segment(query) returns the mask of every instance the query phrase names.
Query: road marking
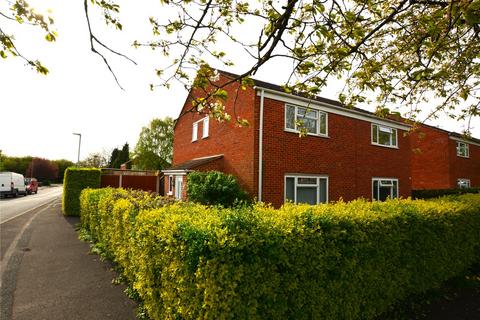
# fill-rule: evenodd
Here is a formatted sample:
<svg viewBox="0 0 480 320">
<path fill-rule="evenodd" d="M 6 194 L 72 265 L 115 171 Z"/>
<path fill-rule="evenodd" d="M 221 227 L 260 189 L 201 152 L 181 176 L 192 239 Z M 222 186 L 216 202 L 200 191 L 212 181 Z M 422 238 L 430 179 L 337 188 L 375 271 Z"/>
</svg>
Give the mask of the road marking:
<svg viewBox="0 0 480 320">
<path fill-rule="evenodd" d="M 53 200 L 51 199 L 33 208 L 31 208 L 16 215 L 12 217 L 11 217 L 4 221 L 0 221 L 0 225 L 7 222 L 12 220 L 25 214 L 37 209 L 42 206 L 46 204 L 48 204 L 57 200 L 58 200 L 58 198 L 54 198 Z"/>
</svg>

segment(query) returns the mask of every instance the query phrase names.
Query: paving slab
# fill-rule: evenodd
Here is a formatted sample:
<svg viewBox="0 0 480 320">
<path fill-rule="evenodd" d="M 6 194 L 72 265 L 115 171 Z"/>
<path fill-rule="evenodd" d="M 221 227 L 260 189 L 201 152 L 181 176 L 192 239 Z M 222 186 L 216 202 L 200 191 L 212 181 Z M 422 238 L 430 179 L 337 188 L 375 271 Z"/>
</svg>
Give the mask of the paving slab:
<svg viewBox="0 0 480 320">
<path fill-rule="evenodd" d="M 15 320 L 49 319 L 47 320 L 66 319 L 135 319 L 135 312 L 136 304 L 126 296 L 124 292 L 125 286 L 112 284 L 112 280 L 116 275 L 111 269 L 108 263 L 99 261 L 99 256 L 89 254 L 89 245 L 79 240 L 75 228 L 79 222 L 79 218 L 65 217 L 61 214 L 61 206 L 58 200 L 36 215 L 25 230 L 12 255 L 2 278 L 2 286 L 10 286 L 11 297 L 8 297 L 8 290 L 2 288 L 2 299 L 11 299 L 9 312 L 2 311 L 3 317 L 8 317 Z"/>
</svg>

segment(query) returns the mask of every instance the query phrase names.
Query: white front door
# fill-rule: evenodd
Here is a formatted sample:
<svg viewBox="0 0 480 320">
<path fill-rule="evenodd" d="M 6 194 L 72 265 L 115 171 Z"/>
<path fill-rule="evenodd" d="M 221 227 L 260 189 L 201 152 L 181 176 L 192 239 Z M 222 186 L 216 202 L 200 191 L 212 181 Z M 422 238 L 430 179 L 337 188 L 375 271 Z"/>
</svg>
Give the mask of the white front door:
<svg viewBox="0 0 480 320">
<path fill-rule="evenodd" d="M 182 199 L 183 180 L 183 176 L 175 176 L 175 198 L 178 199 Z"/>
</svg>

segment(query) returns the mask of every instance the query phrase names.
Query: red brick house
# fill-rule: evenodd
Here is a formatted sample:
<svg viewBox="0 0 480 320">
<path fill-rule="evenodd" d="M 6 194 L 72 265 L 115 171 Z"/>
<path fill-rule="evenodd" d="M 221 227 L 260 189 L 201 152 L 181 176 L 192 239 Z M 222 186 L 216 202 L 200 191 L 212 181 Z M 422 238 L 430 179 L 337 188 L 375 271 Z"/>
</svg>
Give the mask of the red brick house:
<svg viewBox="0 0 480 320">
<path fill-rule="evenodd" d="M 323 98 L 311 99 L 287 93 L 279 86 L 255 80 L 254 85 L 240 91 L 238 82 L 224 88 L 232 98 L 238 93 L 237 99 L 228 99 L 224 111 L 249 121 L 249 127 L 237 127 L 234 122 L 218 122 L 196 113 L 188 113 L 180 117 L 175 125 L 173 166 L 165 172 L 165 193 L 181 198 L 185 197 L 185 178 L 190 170 L 216 170 L 235 175 L 245 190 L 258 200 L 280 206 L 287 200 L 297 202 L 318 203 L 343 199 L 347 201 L 361 197 L 382 200 L 388 197 L 408 197 L 411 193 L 411 140 L 405 133 L 411 128 L 403 122 L 378 117 L 362 109 L 347 109 L 339 102 Z M 224 83 L 235 76 L 221 71 L 217 82 Z M 302 121 L 309 134 L 305 137 L 299 137 L 298 121 Z M 190 92 L 181 114 L 191 106 L 191 97 L 200 93 Z"/>
<path fill-rule="evenodd" d="M 422 125 L 411 134 L 411 144 L 413 149 L 412 156 L 412 189 L 416 190 L 423 189 L 439 189 L 475 187 L 480 187 L 480 140 L 472 138 L 467 139 L 462 135 L 426 125 Z"/>
</svg>

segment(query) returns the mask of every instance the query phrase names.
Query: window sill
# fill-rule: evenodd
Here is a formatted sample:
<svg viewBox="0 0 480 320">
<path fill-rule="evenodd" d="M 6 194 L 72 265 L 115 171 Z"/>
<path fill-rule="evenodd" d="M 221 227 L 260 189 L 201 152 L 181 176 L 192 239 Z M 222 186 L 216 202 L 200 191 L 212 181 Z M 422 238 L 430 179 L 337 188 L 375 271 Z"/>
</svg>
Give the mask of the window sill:
<svg viewBox="0 0 480 320">
<path fill-rule="evenodd" d="M 468 159 L 471 157 L 467 156 L 459 155 L 457 153 L 457 157 L 464 158 L 464 159 Z"/>
<path fill-rule="evenodd" d="M 374 143 L 372 141 L 371 145 L 381 147 L 392 149 L 399 149 L 399 147 L 397 146 L 391 146 L 385 145 Z"/>
<path fill-rule="evenodd" d="M 198 140 L 199 139 L 195 140 L 191 140 L 191 143 L 197 142 Z"/>
<path fill-rule="evenodd" d="M 307 136 L 311 136 L 325 138 L 329 139 L 330 137 L 326 134 L 319 134 L 307 133 Z M 300 132 L 295 130 L 289 129 L 284 129 L 284 132 L 293 133 L 299 135 L 300 133 Z"/>
</svg>

